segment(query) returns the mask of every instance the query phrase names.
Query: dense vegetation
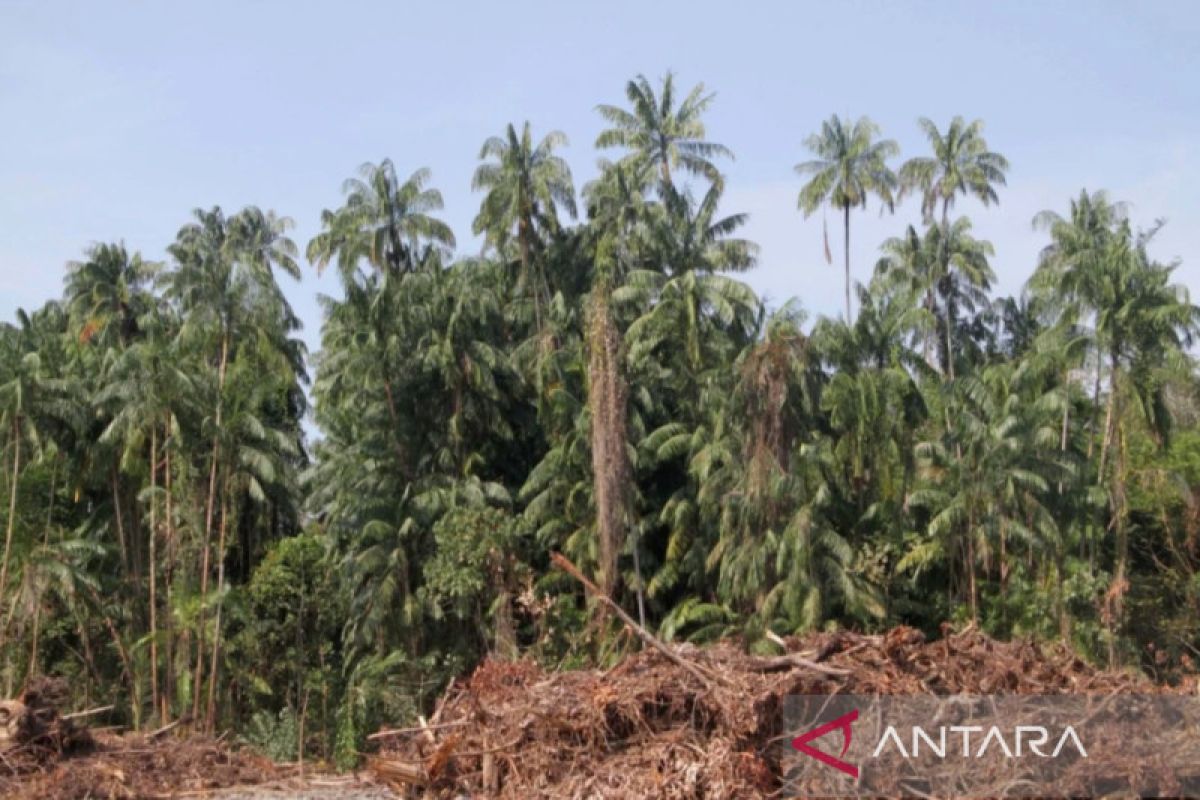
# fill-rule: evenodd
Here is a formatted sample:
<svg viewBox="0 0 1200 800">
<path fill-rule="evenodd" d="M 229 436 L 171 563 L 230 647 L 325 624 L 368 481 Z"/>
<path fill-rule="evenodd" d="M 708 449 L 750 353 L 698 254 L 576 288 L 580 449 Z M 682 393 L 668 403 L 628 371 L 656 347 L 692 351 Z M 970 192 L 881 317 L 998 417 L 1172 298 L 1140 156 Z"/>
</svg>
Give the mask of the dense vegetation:
<svg viewBox="0 0 1200 800">
<path fill-rule="evenodd" d="M 81 701 L 114 702 L 135 727 L 190 716 L 199 727 L 233 727 L 283 758 L 298 748 L 350 761 L 373 725 L 410 720 L 456 675 L 490 653 L 570 664 L 611 658 L 634 643 L 547 562 L 560 550 L 664 638 L 701 640 L 741 633 L 751 647 L 771 647 L 765 636 L 837 624 L 861 629 L 974 621 L 996 635 L 1062 636 L 1092 660 L 1146 667 L 1168 677 L 1200 649 L 1200 396 L 1189 347 L 1200 313 L 1147 249 L 1157 227 L 1139 228 L 1103 191 L 1056 199 L 1034 222 L 1047 243 L 1020 297 L 993 296 L 992 245 L 975 237 L 956 201 L 1001 202 L 1008 164 L 985 140 L 981 122 L 920 120 L 929 151 L 905 161 L 869 120 L 830 119 L 806 142 L 813 159 L 797 166 L 800 211 L 831 207 L 844 230 L 846 305 L 842 318 L 807 322 L 794 304 L 768 310 L 738 275 L 755 266 L 756 246 L 737 237 L 746 217 L 722 210 L 724 147 L 709 140 L 702 118 L 713 97 L 699 86 L 684 94 L 670 79 L 630 81 L 623 105 L 602 105 L 601 175 L 578 192 L 560 151 L 566 136 L 513 125 L 483 144 L 473 184 L 483 198 L 472 230 L 487 242 L 484 257 L 459 258 L 429 173 L 367 163 L 307 247 L 307 261 L 341 276 L 342 296 L 324 299 L 325 318 L 310 391 L 297 320 L 279 286 L 302 275 L 287 219 L 258 209 L 197 211 L 157 265 L 115 243 L 96 246 L 68 268 L 63 297 L 0 328 L 0 456 L 4 544 L 0 569 L 0 666 L 8 695 L 34 672 L 69 675 Z M 873 272 L 850 257 L 852 217 L 864 206 L 919 203 L 926 221 L 882 243 Z M 321 437 L 310 447 L 300 425 L 310 396 Z"/>
</svg>

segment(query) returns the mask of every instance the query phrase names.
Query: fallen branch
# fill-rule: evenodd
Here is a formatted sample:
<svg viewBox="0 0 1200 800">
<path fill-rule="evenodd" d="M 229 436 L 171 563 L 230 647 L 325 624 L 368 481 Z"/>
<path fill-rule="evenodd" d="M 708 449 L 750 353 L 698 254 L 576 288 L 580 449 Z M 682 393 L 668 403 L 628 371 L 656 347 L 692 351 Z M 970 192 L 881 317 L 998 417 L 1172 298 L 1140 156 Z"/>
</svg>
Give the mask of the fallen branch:
<svg viewBox="0 0 1200 800">
<path fill-rule="evenodd" d="M 376 740 L 396 736 L 449 728 L 459 727 L 469 724 L 465 721 L 456 721 L 452 722 L 433 724 L 403 728 L 381 730 L 367 736 L 367 740 Z"/>
<path fill-rule="evenodd" d="M 147 734 L 147 739 L 156 739 L 164 735 L 180 725 L 185 719 L 185 717 L 181 717 Z"/>
<path fill-rule="evenodd" d="M 92 716 L 111 711 L 116 707 L 112 704 L 72 713 L 61 716 L 61 720 L 73 720 Z"/>
</svg>

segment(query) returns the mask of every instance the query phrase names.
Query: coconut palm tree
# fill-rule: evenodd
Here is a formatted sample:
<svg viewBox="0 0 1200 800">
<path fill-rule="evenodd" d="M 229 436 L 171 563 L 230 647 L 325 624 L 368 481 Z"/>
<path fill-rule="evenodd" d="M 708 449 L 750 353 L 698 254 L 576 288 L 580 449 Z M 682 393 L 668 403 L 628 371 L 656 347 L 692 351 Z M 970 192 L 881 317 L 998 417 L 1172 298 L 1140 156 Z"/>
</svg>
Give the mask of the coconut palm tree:
<svg viewBox="0 0 1200 800">
<path fill-rule="evenodd" d="M 597 112 L 614 127 L 604 130 L 594 143 L 597 148 L 622 147 L 630 151 L 625 159 L 637 162 L 659 172 L 662 195 L 673 188 L 672 170 L 681 168 L 691 174 L 705 177 L 714 182 L 719 180 L 720 173 L 711 160 L 716 157 L 734 157 L 727 147 L 706 140 L 706 130 L 701 118 L 716 96 L 712 93 L 706 94 L 703 83 L 694 86 L 677 106 L 673 72 L 668 72 L 662 80 L 660 93 L 656 91 L 643 74 L 628 82 L 626 88 L 629 109 L 604 104 L 597 106 Z"/>
<path fill-rule="evenodd" d="M 864 116 L 851 125 L 834 114 L 822 127 L 820 132 L 809 137 L 805 142 L 806 147 L 816 155 L 817 159 L 796 165 L 795 171 L 802 176 L 810 176 L 799 195 L 798 205 L 807 218 L 825 203 L 842 212 L 844 225 L 845 320 L 852 323 L 850 251 L 850 212 L 852 208 L 865 208 L 871 195 L 878 197 L 883 207 L 893 211 L 898 180 L 886 161 L 899 153 L 898 145 L 891 139 L 879 139 L 880 129 L 869 119 Z"/>
</svg>

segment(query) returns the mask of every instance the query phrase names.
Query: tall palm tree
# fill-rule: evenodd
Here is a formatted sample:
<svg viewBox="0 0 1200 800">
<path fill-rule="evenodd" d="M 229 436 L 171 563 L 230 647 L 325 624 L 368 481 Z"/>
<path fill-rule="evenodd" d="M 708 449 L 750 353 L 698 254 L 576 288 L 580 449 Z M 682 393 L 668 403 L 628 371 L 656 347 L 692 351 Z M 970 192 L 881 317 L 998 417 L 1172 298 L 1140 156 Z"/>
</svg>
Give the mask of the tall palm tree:
<svg viewBox="0 0 1200 800">
<path fill-rule="evenodd" d="M 820 132 L 807 138 L 805 144 L 818 158 L 796 165 L 795 171 L 802 176 L 811 176 L 799 194 L 798 204 L 806 218 L 826 202 L 843 213 L 844 231 L 845 311 L 847 324 L 852 324 L 850 252 L 850 210 L 856 207 L 865 208 L 870 195 L 875 195 L 888 210 L 894 209 L 897 178 L 886 162 L 899 153 L 898 145 L 891 139 L 878 140 L 880 129 L 869 119 L 863 116 L 852 125 L 835 115 L 823 124 Z"/>
<path fill-rule="evenodd" d="M 1107 255 L 1121 223 L 1127 219 L 1128 205 L 1122 202 L 1112 202 L 1104 191 L 1088 192 L 1084 188 L 1077 197 L 1070 201 L 1068 214 L 1064 216 L 1052 210 L 1044 210 L 1033 218 L 1033 228 L 1049 231 L 1051 241 L 1040 253 L 1038 266 L 1028 284 L 1039 298 L 1053 305 L 1060 316 L 1070 323 L 1084 322 L 1076 317 L 1095 313 L 1095 305 L 1088 298 L 1098 298 L 1102 295 Z M 1092 429 L 1096 428 L 1100 391 L 1105 359 L 1093 332 L 1089 337 L 1094 348 L 1096 369 L 1094 388 Z M 1069 291 L 1059 284 L 1064 274 L 1069 276 Z M 1092 457 L 1095 436 L 1089 441 L 1088 458 Z"/>
<path fill-rule="evenodd" d="M 322 230 L 308 245 L 307 256 L 321 272 L 335 258 L 344 281 L 352 278 L 361 259 L 382 273 L 396 275 L 412 271 L 420 265 L 425 246 L 454 249 L 455 238 L 449 226 L 431 214 L 444 208 L 441 192 L 427 187 L 432 173 L 427 169 L 417 169 L 401 184 L 391 159 L 385 159 L 378 165 L 366 163 L 360 167 L 360 178 L 350 178 L 342 185 L 346 199 L 344 205 L 336 211 L 324 210 L 321 217 Z"/>
<path fill-rule="evenodd" d="M 139 497 L 148 507 L 148 606 L 151 694 L 153 707 L 165 723 L 171 704 L 169 692 L 159 693 L 159 599 L 158 595 L 160 520 L 165 519 L 167 548 L 174 548 L 171 514 L 159 515 L 162 503 L 160 475 L 164 476 L 166 487 L 170 486 L 168 442 L 180 432 L 180 417 L 193 410 L 196 386 L 175 343 L 170 340 L 170 321 L 157 314 L 143 316 L 143 337 L 122 352 L 105 376 L 105 383 L 93 397 L 97 410 L 108 415 L 108 424 L 99 437 L 100 444 L 116 446 L 120 452 L 120 463 L 127 465 L 142 457 L 146 458 L 150 484 L 149 491 Z"/>
<path fill-rule="evenodd" d="M 899 175 L 901 198 L 911 192 L 920 192 L 922 199 L 922 213 L 930 221 L 940 205 L 942 225 L 947 223 L 949 210 L 959 195 L 972 195 L 986 206 L 998 202 L 996 187 L 1006 185 L 1006 172 L 1010 166 L 1004 156 L 988 150 L 988 145 L 982 134 L 984 122 L 977 120 L 967 124 L 961 116 L 955 116 L 943 135 L 931 120 L 922 117 L 917 121 L 933 151 L 933 156 L 911 158 L 900 168 Z"/>
<path fill-rule="evenodd" d="M 168 250 L 177 262 L 177 268 L 166 276 L 166 297 L 176 303 L 185 320 L 180 335 L 208 351 L 216 369 L 207 490 L 205 494 L 203 553 L 201 571 L 201 596 L 207 597 L 211 551 L 216 517 L 222 442 L 225 433 L 226 385 L 229 364 L 239 343 L 263 338 L 283 350 L 291 350 L 295 361 L 294 343 L 286 338 L 299 324 L 273 275 L 277 268 L 298 279 L 299 269 L 295 262 L 296 247 L 286 234 L 293 221 L 250 206 L 229 220 L 219 208 L 194 211 L 196 221 L 183 227 Z M 203 637 L 197 639 L 197 655 L 193 688 L 193 714 L 198 717 L 203 668 Z"/>
<path fill-rule="evenodd" d="M 1148 364 L 1162 364 L 1189 346 L 1200 329 L 1200 308 L 1192 304 L 1186 288 L 1169 282 L 1175 266 L 1159 265 L 1148 256 L 1147 243 L 1157 230 L 1135 235 L 1128 220 L 1116 221 L 1111 207 L 1106 212 L 1102 198 L 1090 197 L 1072 205 L 1073 222 L 1047 215 L 1055 242 L 1039 267 L 1033 282 L 1044 287 L 1052 287 L 1060 307 L 1093 318 L 1096 346 L 1108 361 L 1109 391 L 1097 477 L 1099 485 L 1105 482 L 1108 450 L 1115 445 L 1115 460 L 1110 489 L 1116 546 L 1114 575 L 1111 594 L 1114 622 L 1121 623 L 1127 576 L 1129 543 L 1127 485 L 1128 475 L 1125 415 L 1125 401 L 1131 388 L 1142 394 L 1158 391 L 1150 380 L 1129 380 Z M 1161 398 L 1142 398 L 1143 409 L 1161 406 Z M 1110 660 L 1116 662 L 1114 638 L 1110 636 Z M 1156 416 L 1148 415 L 1147 423 L 1153 430 Z"/>
<path fill-rule="evenodd" d="M 659 171 L 663 193 L 672 188 L 672 170 L 682 167 L 687 172 L 717 181 L 720 173 L 711 160 L 716 157 L 734 157 L 725 146 L 707 141 L 705 127 L 701 118 L 715 97 L 713 93 L 706 94 L 703 83 L 694 86 L 679 104 L 675 105 L 674 75 L 669 71 L 662 80 L 661 93 L 657 94 L 645 76 L 640 75 L 626 84 L 626 95 L 630 105 L 629 109 L 603 104 L 596 107 L 604 119 L 614 125 L 597 136 L 596 148 L 623 147 L 630 151 L 627 159 L 638 161 Z"/>
<path fill-rule="evenodd" d="M 936 252 L 941 275 L 950 275 L 952 254 L 948 248 L 955 235 L 950 231 L 949 210 L 959 195 L 972 195 L 986 206 L 998 202 L 996 187 L 1006 185 L 1007 158 L 987 149 L 988 145 L 982 134 L 983 124 L 980 119 L 967 124 L 961 116 L 955 116 L 943 135 L 930 119 L 922 117 L 917 122 L 926 136 L 933 151 L 933 157 L 913 157 L 901 167 L 899 174 L 901 197 L 911 192 L 920 192 L 922 197 L 922 211 L 926 221 L 931 221 L 940 203 L 941 212 L 942 248 Z M 951 380 L 955 378 L 952 354 L 948 354 L 946 375 Z"/>
<path fill-rule="evenodd" d="M 577 211 L 572 175 L 565 160 L 554 154 L 555 150 L 567 144 L 567 137 L 559 131 L 552 131 L 534 145 L 530 122 L 525 122 L 520 135 L 512 124 L 508 125 L 504 137 L 489 137 L 480 150 L 479 159 L 485 161 L 474 172 L 472 188 L 486 193 L 473 224 L 473 233 L 485 235 L 486 244 L 504 255 L 515 238 L 520 269 L 519 290 L 530 293 L 534 300 L 538 330 L 542 326 L 541 303 L 548 298 L 549 291 L 544 273 L 535 263 L 535 253 L 560 227 L 559 208 L 575 218 Z"/>
</svg>

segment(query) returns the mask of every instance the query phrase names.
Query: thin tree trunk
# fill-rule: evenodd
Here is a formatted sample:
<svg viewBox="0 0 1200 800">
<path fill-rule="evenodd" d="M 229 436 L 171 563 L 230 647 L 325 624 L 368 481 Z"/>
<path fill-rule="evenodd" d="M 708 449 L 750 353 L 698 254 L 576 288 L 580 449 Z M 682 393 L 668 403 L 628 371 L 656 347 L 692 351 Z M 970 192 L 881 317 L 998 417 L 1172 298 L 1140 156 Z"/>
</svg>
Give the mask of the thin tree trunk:
<svg viewBox="0 0 1200 800">
<path fill-rule="evenodd" d="M 952 337 L 953 317 L 951 309 L 951 304 L 947 302 L 945 321 L 945 341 L 947 356 L 947 377 L 950 382 L 955 381 L 954 355 L 952 341 Z"/>
<path fill-rule="evenodd" d="M 12 429 L 14 452 L 12 466 L 9 505 L 2 565 L 0 565 L 0 599 L 6 596 L 10 562 L 12 541 L 15 528 L 15 518 L 17 503 L 21 449 L 19 422 L 19 414 L 13 418 Z M 7 639 L 7 628 L 3 638 Z M 6 643 L 0 640 L 0 646 Z"/>
<path fill-rule="evenodd" d="M 936 365 L 933 359 L 933 349 L 936 338 L 936 303 L 932 289 L 926 290 L 925 305 L 933 322 L 933 329 L 926 332 L 923 337 L 923 350 L 922 357 L 925 363 L 929 365 L 931 369 L 936 369 Z"/>
<path fill-rule="evenodd" d="M 27 677 L 31 677 L 36 674 L 42 604 L 40 596 L 34 610 L 34 614 L 29 663 L 27 671 Z M 53 462 L 47 508 L 46 522 L 43 533 L 43 548 L 48 547 L 49 534 L 53 521 L 53 512 L 57 478 L 58 464 L 57 459 Z"/>
<path fill-rule="evenodd" d="M 1114 404 L 1116 396 L 1116 375 L 1114 372 L 1110 379 L 1112 383 L 1108 400 L 1104 426 L 1104 432 L 1101 447 L 1097 477 L 1097 486 L 1103 486 L 1104 478 L 1107 461 L 1107 454 L 1111 439 L 1114 417 Z"/>
<path fill-rule="evenodd" d="M 538 285 L 531 274 L 531 263 L 530 224 L 523 216 L 518 225 L 518 236 L 520 252 L 522 279 L 526 283 L 526 287 L 533 295 L 535 315 L 535 330 L 539 338 L 543 329 L 541 305 L 541 298 Z"/>
<path fill-rule="evenodd" d="M 1099 399 L 1101 387 L 1103 364 L 1103 360 L 1099 351 L 1097 351 L 1097 358 L 1096 373 L 1094 385 L 1092 412 L 1092 418 L 1088 442 L 1087 457 L 1088 464 L 1090 464 L 1093 454 L 1096 436 L 1095 431 L 1097 420 L 1099 405 Z"/>
<path fill-rule="evenodd" d="M 119 483 L 115 465 L 110 471 L 110 483 L 114 509 L 114 515 L 117 529 L 118 541 L 123 568 L 127 576 L 132 573 L 131 563 L 120 500 Z"/>
<path fill-rule="evenodd" d="M 159 666 L 157 613 L 157 516 L 156 512 L 157 498 L 156 494 L 158 465 L 157 464 L 157 420 L 151 424 L 150 465 L 150 480 L 151 488 L 149 518 L 150 522 L 148 546 L 149 550 L 149 588 L 150 668 L 152 707 L 156 713 L 160 710 L 160 702 L 158 676 Z M 160 718 L 160 724 L 165 724 L 167 720 Z"/>
<path fill-rule="evenodd" d="M 173 561 L 175 554 L 175 535 L 173 510 L 171 457 L 169 432 L 165 429 L 164 454 L 164 474 L 166 533 L 166 553 L 167 567 L 164 574 L 165 582 L 165 606 L 167 613 L 164 622 L 164 659 L 166 666 L 164 673 L 165 683 L 164 690 L 160 698 L 162 723 L 167 724 L 171 709 L 175 707 L 175 680 L 173 615 L 171 593 L 171 584 L 173 573 Z"/>
<path fill-rule="evenodd" d="M 212 732 L 215 726 L 216 706 L 215 702 L 221 640 L 221 624 L 223 605 L 223 593 L 225 581 L 225 551 L 229 509 L 228 486 L 223 494 L 217 553 L 217 565 L 218 575 L 217 592 L 218 596 L 214 626 L 213 644 L 211 658 L 205 727 L 207 731 Z"/>
<path fill-rule="evenodd" d="M 971 617 L 973 622 L 978 622 L 978 601 L 976 567 L 974 522 L 973 513 L 969 518 L 967 540 L 967 559 L 969 563 L 968 577 L 969 583 L 969 593 Z"/>
<path fill-rule="evenodd" d="M 1112 396 L 1110 405 L 1116 439 L 1115 467 L 1112 487 L 1114 522 L 1116 545 L 1114 577 L 1108 594 L 1112 604 L 1110 611 L 1110 667 L 1119 666 L 1119 653 L 1115 647 L 1116 634 L 1123 629 L 1124 596 L 1127 590 L 1128 539 L 1126 497 L 1126 474 L 1127 470 L 1126 447 L 1118 358 L 1114 352 L 1111 365 Z"/>
<path fill-rule="evenodd" d="M 953 315 L 952 311 L 953 307 L 952 295 L 947 297 L 944 322 L 946 331 L 945 336 L 946 342 L 947 374 L 950 381 L 955 380 L 954 355 L 952 343 Z M 950 232 L 948 222 L 948 210 L 949 200 L 944 198 L 942 213 L 942 236 L 940 257 L 942 261 L 942 274 L 948 277 L 950 273 L 949 257 Z"/>
<path fill-rule="evenodd" d="M 844 209 L 844 283 L 846 322 L 848 327 L 853 324 L 851 301 L 850 241 L 850 204 L 845 204 Z"/>
<path fill-rule="evenodd" d="M 209 571 L 210 567 L 212 531 L 216 494 L 219 453 L 219 439 L 222 422 L 223 402 L 223 389 L 227 367 L 229 336 L 228 331 L 223 333 L 219 365 L 217 395 L 215 415 L 215 426 L 212 442 L 208 490 L 205 517 L 205 535 L 203 547 L 201 583 L 201 598 L 197 628 L 197 650 L 193 684 L 193 717 L 199 717 L 200 703 L 200 696 L 203 684 L 203 667 L 205 606 L 207 599 Z"/>
</svg>

